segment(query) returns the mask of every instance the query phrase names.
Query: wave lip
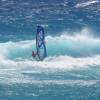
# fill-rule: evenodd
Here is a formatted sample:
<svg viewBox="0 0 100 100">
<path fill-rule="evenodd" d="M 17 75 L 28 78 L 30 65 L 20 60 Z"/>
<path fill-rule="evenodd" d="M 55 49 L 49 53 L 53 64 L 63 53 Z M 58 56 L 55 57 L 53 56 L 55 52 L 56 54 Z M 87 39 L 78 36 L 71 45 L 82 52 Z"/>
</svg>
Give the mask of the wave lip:
<svg viewBox="0 0 100 100">
<path fill-rule="evenodd" d="M 84 29 L 81 31 L 74 34 L 76 35 L 68 35 L 67 32 L 62 33 L 62 35 L 61 36 L 57 36 L 53 37 L 49 36 L 46 38 L 47 43 L 47 47 L 48 55 L 53 56 L 62 55 L 66 55 L 76 57 L 86 57 L 95 55 L 99 55 L 100 53 L 100 38 L 96 38 L 90 34 L 93 33 L 88 29 Z"/>
</svg>

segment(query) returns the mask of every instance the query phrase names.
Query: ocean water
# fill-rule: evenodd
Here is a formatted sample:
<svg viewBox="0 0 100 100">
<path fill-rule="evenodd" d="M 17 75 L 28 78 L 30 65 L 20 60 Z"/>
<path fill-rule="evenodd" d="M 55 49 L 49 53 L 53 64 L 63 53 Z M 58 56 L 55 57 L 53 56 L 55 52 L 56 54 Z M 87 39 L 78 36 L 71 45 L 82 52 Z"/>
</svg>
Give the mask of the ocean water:
<svg viewBox="0 0 100 100">
<path fill-rule="evenodd" d="M 0 0 L 0 100 L 59 100 L 100 100 L 100 1 L 98 0 Z M 46 36 L 47 57 L 42 61 L 38 61 L 31 56 L 33 50 L 36 51 L 35 42 L 36 25 L 40 25 L 44 27 Z"/>
</svg>

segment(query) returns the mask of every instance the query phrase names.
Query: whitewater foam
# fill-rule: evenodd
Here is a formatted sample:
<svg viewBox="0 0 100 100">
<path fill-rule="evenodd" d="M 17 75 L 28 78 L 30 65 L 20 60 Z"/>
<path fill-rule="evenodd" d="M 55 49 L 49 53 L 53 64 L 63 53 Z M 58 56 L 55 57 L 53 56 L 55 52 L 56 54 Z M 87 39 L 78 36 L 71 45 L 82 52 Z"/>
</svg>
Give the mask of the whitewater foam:
<svg viewBox="0 0 100 100">
<path fill-rule="evenodd" d="M 45 61 L 41 61 L 37 62 L 39 61 L 25 60 L 20 61 L 6 60 L 7 59 L 0 61 L 0 69 L 1 67 L 5 67 L 7 66 L 8 68 L 15 67 L 21 68 L 26 67 L 43 68 L 60 69 L 64 70 L 62 69 L 71 70 L 78 70 L 91 67 L 92 66 L 100 66 L 100 56 L 95 57 L 79 58 L 75 58 L 67 56 L 61 56 L 57 57 L 49 57 L 44 60 Z"/>
</svg>

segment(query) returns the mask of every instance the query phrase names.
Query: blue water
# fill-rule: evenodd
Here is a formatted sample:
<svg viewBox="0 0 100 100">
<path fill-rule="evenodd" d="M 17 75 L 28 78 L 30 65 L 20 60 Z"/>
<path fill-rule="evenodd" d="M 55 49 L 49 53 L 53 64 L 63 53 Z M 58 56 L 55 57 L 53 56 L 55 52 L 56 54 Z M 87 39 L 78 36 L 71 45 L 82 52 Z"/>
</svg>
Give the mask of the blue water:
<svg viewBox="0 0 100 100">
<path fill-rule="evenodd" d="M 98 0 L 0 0 L 0 100 L 52 100 L 93 100 L 100 100 L 100 1 Z M 48 57 L 42 61 L 38 61 L 31 56 L 31 52 L 36 50 L 35 44 L 35 40 L 36 26 L 41 25 L 44 27 L 46 36 L 46 44 Z"/>
</svg>

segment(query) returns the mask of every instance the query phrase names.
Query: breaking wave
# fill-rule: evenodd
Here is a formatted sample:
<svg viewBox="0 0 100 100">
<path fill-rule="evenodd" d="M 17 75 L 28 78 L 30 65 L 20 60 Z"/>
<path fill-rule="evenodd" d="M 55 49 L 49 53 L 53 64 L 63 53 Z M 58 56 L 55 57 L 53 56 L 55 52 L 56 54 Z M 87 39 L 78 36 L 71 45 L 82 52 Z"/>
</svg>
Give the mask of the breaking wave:
<svg viewBox="0 0 100 100">
<path fill-rule="evenodd" d="M 48 57 L 57 56 L 63 56 L 80 57 L 87 57 L 94 56 L 100 54 L 100 38 L 96 38 L 91 35 L 90 36 L 91 32 L 91 31 L 87 29 L 84 29 L 80 32 L 74 34 L 76 35 L 68 35 L 68 33 L 67 32 L 63 32 L 62 35 L 53 37 L 51 36 L 47 36 L 46 38 L 46 42 Z M 1 49 L 0 50 L 0 59 L 4 58 L 11 59 L 15 59 L 13 60 L 20 59 L 32 59 L 32 56 L 31 56 L 33 49 L 35 52 L 35 40 L 28 40 L 26 41 L 14 42 L 10 41 L 5 43 L 0 43 L 0 48 L 3 48 Z"/>
<path fill-rule="evenodd" d="M 81 67 L 83 66 L 87 67 L 89 65 L 100 65 L 100 39 L 98 38 L 94 38 L 94 37 L 89 35 L 90 33 L 91 32 L 87 29 L 83 29 L 82 31 L 74 35 L 68 35 L 67 32 L 63 32 L 63 35 L 53 37 L 51 36 L 47 36 L 46 38 L 47 50 L 48 56 L 42 63 L 41 61 L 37 63 L 38 62 L 34 60 L 31 55 L 33 49 L 34 51 L 35 49 L 35 40 L 31 40 L 16 42 L 12 42 L 0 43 L 0 48 L 3 48 L 1 49 L 0 50 L 0 66 L 30 66 L 49 67 L 49 68 L 53 66 L 53 67 L 62 68 L 68 68 L 66 69 L 74 68 L 76 65 Z"/>
</svg>

